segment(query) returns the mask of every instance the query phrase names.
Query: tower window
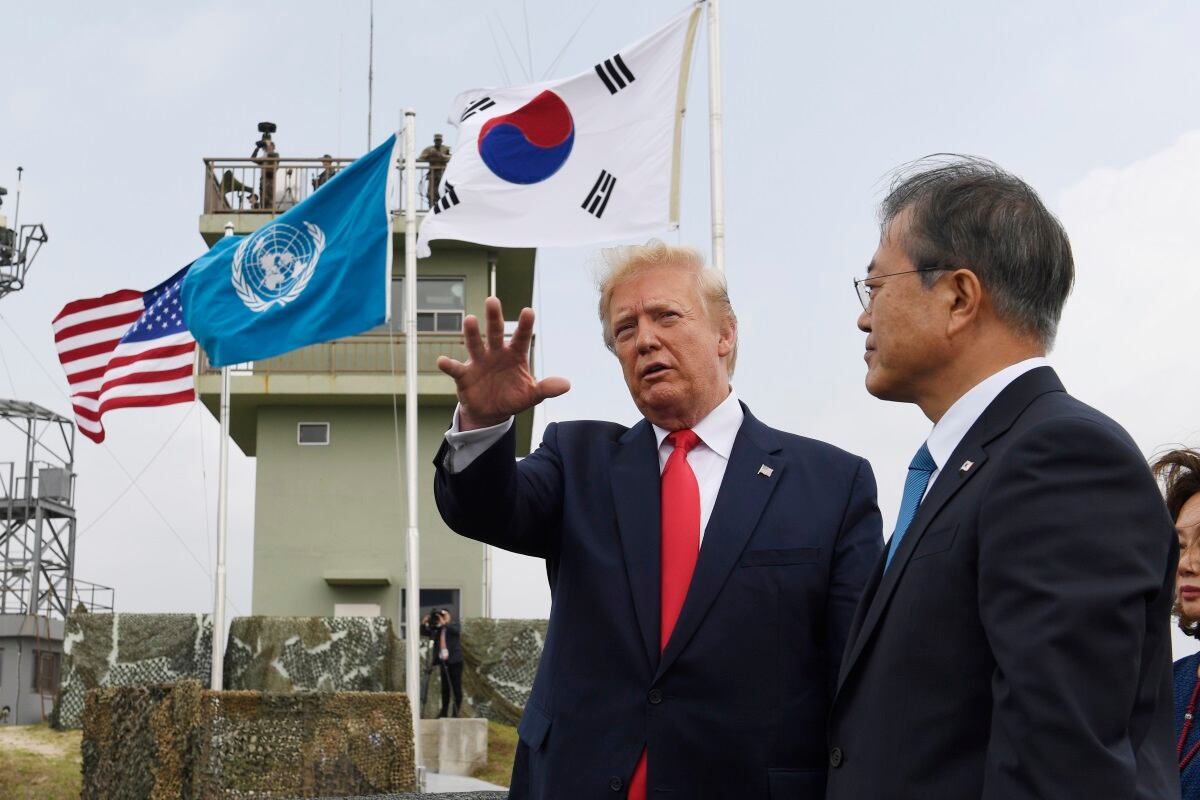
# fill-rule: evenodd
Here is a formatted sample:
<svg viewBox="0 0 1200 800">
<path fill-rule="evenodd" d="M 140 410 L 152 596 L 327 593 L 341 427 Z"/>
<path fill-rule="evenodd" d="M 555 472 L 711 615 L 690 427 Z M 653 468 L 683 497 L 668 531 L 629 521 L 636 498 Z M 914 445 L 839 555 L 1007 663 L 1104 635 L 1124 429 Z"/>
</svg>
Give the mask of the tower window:
<svg viewBox="0 0 1200 800">
<path fill-rule="evenodd" d="M 330 440 L 330 423 L 326 422 L 299 422 L 298 426 L 297 441 L 299 445 L 328 445 Z"/>
<path fill-rule="evenodd" d="M 439 332 L 456 333 L 461 331 L 465 310 L 465 279 L 457 277 L 419 277 L 417 283 L 417 331 L 422 332 Z M 376 328 L 374 332 L 385 332 L 391 330 L 402 332 L 404 328 L 405 297 L 402 278 L 394 278 L 392 282 L 392 321 Z"/>
</svg>

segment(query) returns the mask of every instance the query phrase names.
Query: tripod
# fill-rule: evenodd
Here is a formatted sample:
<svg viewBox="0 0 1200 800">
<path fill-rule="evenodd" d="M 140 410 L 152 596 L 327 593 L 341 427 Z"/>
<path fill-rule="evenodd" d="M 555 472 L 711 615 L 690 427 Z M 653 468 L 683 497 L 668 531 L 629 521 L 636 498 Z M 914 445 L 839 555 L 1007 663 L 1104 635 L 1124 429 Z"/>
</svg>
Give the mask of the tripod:
<svg viewBox="0 0 1200 800">
<path fill-rule="evenodd" d="M 428 694 L 433 672 L 436 666 L 440 667 L 440 676 L 444 686 L 443 692 L 449 694 L 452 711 L 451 716 L 458 716 L 459 710 L 459 705 L 450 685 L 450 677 L 447 663 L 438 658 L 438 652 L 436 645 L 430 655 L 430 659 L 422 675 L 420 697 L 421 708 L 424 709 L 427 703 Z"/>
</svg>

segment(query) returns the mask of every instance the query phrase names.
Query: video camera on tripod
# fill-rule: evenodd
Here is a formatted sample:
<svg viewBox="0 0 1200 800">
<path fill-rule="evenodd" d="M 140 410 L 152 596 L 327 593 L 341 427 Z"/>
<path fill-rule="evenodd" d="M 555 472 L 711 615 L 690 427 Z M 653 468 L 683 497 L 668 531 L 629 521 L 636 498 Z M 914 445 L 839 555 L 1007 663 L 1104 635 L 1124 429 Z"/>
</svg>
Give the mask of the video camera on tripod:
<svg viewBox="0 0 1200 800">
<path fill-rule="evenodd" d="M 270 135 L 277 133 L 277 124 L 267 121 L 258 123 L 257 129 L 260 135 L 260 139 L 255 142 L 255 149 L 252 154 L 252 158 L 256 157 L 260 151 L 266 151 L 269 156 L 275 149 Z"/>
<path fill-rule="evenodd" d="M 443 627 L 446 623 L 446 619 L 449 614 L 448 609 L 442 608 L 436 608 L 431 610 L 428 619 L 428 627 L 432 630 L 436 631 Z"/>
</svg>

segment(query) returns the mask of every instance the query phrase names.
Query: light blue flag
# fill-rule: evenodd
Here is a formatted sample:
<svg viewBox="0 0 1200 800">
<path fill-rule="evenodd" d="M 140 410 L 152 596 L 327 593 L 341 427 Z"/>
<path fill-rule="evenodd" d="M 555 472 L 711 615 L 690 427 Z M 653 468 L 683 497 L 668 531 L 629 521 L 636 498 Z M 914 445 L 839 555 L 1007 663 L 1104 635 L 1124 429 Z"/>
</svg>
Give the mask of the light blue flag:
<svg viewBox="0 0 1200 800">
<path fill-rule="evenodd" d="M 211 364 L 217 367 L 275 356 L 314 343 L 354 335 L 386 322 L 392 257 L 388 180 L 394 180 L 398 154 L 396 135 L 338 173 L 311 196 L 248 236 L 223 238 L 192 265 L 183 284 L 182 299 L 185 323 L 207 354 Z"/>
</svg>

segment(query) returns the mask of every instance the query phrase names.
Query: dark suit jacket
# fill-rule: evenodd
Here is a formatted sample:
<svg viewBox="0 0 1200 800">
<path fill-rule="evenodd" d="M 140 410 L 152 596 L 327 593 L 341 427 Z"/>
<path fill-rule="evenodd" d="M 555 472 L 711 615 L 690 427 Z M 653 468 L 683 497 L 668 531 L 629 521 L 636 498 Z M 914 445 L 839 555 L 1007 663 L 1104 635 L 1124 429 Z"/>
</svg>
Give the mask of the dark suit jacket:
<svg viewBox="0 0 1200 800">
<path fill-rule="evenodd" d="M 1178 798 L 1179 790 L 1172 735 L 1172 682 L 1169 622 L 1177 548 L 1172 524 L 1140 451 L 1120 425 L 1068 395 L 1052 369 L 1038 367 L 1015 380 L 989 406 L 948 460 L 917 512 L 886 573 L 878 563 L 855 618 L 830 721 L 829 800 L 1034 800 Z"/>
<path fill-rule="evenodd" d="M 648 786 L 651 797 L 821 800 L 824 794 L 826 718 L 849 623 L 866 577 L 883 544 L 870 464 L 831 446 L 771 429 L 746 411 L 707 529 L 688 595 L 665 652 L 659 653 L 660 481 L 656 438 L 645 420 L 631 429 L 603 421 L 549 424 L 537 452 L 515 464 L 512 432 L 456 476 L 441 469 L 444 451 L 437 456 L 436 497 L 443 518 L 456 532 L 499 547 L 547 559 L 553 597 L 548 633 L 533 690 L 519 728 L 520 742 L 510 797 L 561 800 L 622 797 L 643 748 L 648 746 Z"/>
</svg>

